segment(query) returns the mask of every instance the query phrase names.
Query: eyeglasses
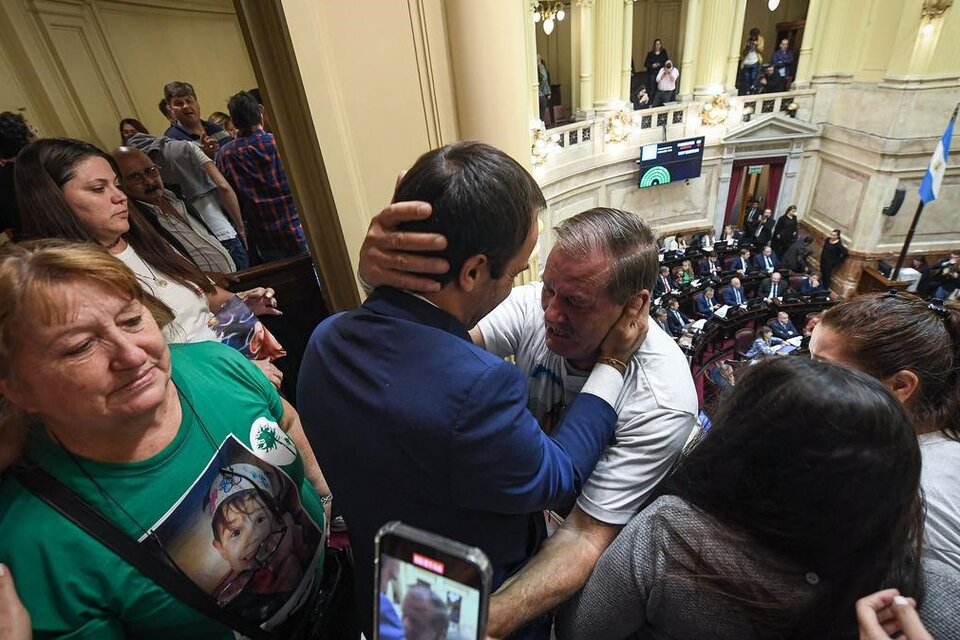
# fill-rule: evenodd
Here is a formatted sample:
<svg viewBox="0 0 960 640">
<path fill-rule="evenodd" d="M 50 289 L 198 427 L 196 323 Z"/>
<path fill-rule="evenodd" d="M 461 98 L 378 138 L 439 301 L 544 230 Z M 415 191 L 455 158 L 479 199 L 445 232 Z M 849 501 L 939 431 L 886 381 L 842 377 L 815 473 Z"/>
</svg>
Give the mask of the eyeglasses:
<svg viewBox="0 0 960 640">
<path fill-rule="evenodd" d="M 158 165 L 152 165 L 142 170 L 144 171 L 130 174 L 125 177 L 125 181 L 133 185 L 140 185 L 146 180 L 154 178 L 160 175 L 161 169 Z"/>
</svg>

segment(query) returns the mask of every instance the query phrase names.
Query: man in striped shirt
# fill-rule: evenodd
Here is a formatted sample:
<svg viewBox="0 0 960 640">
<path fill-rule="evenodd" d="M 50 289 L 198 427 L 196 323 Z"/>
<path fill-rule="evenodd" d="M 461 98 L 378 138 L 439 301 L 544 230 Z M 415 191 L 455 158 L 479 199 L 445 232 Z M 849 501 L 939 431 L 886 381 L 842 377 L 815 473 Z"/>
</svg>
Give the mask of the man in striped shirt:
<svg viewBox="0 0 960 640">
<path fill-rule="evenodd" d="M 240 92 L 230 99 L 228 106 L 231 118 L 238 130 L 237 137 L 221 146 L 216 155 L 216 166 L 231 184 L 239 199 L 249 233 L 248 237 L 252 250 L 254 246 L 264 262 L 302 254 L 308 251 L 304 234 L 273 135 L 264 131 L 262 110 L 256 99 L 248 92 Z"/>
</svg>

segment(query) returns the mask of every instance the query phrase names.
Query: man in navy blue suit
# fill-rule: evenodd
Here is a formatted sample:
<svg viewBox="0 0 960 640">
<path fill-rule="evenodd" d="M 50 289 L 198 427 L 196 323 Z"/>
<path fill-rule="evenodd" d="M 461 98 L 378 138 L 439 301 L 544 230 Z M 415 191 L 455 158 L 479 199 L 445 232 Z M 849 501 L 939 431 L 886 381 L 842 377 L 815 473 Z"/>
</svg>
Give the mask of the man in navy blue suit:
<svg viewBox="0 0 960 640">
<path fill-rule="evenodd" d="M 748 269 L 752 266 L 750 260 L 750 253 L 749 249 L 742 249 L 739 257 L 734 260 L 732 264 L 732 269 L 742 275 L 746 273 Z"/>
<path fill-rule="evenodd" d="M 706 318 L 713 317 L 715 310 L 721 306 L 717 299 L 715 297 L 715 291 L 713 287 L 707 287 L 704 291 L 702 296 L 696 297 L 696 302 L 697 312 Z"/>
<path fill-rule="evenodd" d="M 779 265 L 778 258 L 769 245 L 764 247 L 761 253 L 755 256 L 754 261 L 754 265 L 758 267 L 762 270 L 768 273 L 772 273 Z"/>
<path fill-rule="evenodd" d="M 394 202 L 425 202 L 426 219 L 400 225 L 405 234 L 440 233 L 446 237 L 446 247 L 436 255 L 448 266 L 431 293 L 417 294 L 389 287 L 378 287 L 358 310 L 330 317 L 316 328 L 304 357 L 299 386 L 301 419 L 347 523 L 356 561 L 357 602 L 366 635 L 372 638 L 374 536 L 387 521 L 398 520 L 484 549 L 494 566 L 494 589 L 526 562 L 546 534 L 541 510 L 566 505 L 577 495 L 611 437 L 618 417 L 613 407 L 622 389 L 626 365 L 645 334 L 648 315 L 643 296 L 632 297 L 600 345 L 598 356 L 580 393 L 568 405 L 550 437 L 527 409 L 528 390 L 524 376 L 517 367 L 473 344 L 467 330 L 507 297 L 516 276 L 524 270 L 537 238 L 537 214 L 546 205 L 536 182 L 520 165 L 500 151 L 481 143 L 463 142 L 425 153 L 397 185 Z M 423 256 L 424 269 L 408 262 L 406 267 L 421 273 L 434 273 L 437 259 Z M 529 632 L 524 637 L 546 637 Z"/>
<path fill-rule="evenodd" d="M 705 277 L 716 277 L 723 271 L 723 267 L 717 259 L 715 252 L 709 252 L 706 258 L 700 262 L 698 271 L 700 276 Z"/>
<path fill-rule="evenodd" d="M 679 305 L 679 300 L 676 298 L 670 298 L 667 303 L 668 315 L 668 324 L 671 334 L 675 337 L 680 337 L 683 333 L 683 329 L 692 322 L 689 317 L 680 310 Z"/>
<path fill-rule="evenodd" d="M 769 325 L 775 336 L 784 340 L 796 337 L 799 333 L 791 321 L 789 315 L 785 312 L 779 312 L 776 320 L 771 321 Z"/>
<path fill-rule="evenodd" d="M 723 292 L 723 300 L 726 305 L 737 306 L 746 303 L 746 296 L 739 278 L 732 278 L 730 284 Z"/>
</svg>

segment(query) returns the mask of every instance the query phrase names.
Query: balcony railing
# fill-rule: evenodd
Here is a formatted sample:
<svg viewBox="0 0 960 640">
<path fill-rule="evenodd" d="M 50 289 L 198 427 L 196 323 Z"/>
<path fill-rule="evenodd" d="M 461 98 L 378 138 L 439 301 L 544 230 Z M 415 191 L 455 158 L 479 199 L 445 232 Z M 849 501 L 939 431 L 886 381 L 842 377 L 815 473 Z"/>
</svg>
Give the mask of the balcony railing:
<svg viewBox="0 0 960 640">
<path fill-rule="evenodd" d="M 661 107 L 632 111 L 628 110 L 609 113 L 534 133 L 534 165 L 542 179 L 549 180 L 581 169 L 587 160 L 593 158 L 594 162 L 619 161 L 624 156 L 635 153 L 637 146 L 667 140 L 705 135 L 708 144 L 722 142 L 724 137 L 762 116 L 778 113 L 806 121 L 810 121 L 816 91 L 808 89 L 767 95 L 730 97 L 720 112 L 709 112 L 709 117 L 703 115 L 705 102 L 701 99 L 665 105 Z"/>
</svg>

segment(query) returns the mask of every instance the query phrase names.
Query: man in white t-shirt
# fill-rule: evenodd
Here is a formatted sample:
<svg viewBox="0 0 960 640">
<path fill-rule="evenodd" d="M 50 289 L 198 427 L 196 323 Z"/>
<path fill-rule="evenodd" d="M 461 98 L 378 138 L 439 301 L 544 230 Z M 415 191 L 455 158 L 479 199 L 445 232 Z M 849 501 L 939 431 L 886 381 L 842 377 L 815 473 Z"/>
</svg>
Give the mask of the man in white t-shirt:
<svg viewBox="0 0 960 640">
<path fill-rule="evenodd" d="M 475 343 L 500 356 L 515 355 L 515 362 L 526 375 L 529 391 L 528 408 L 549 433 L 582 387 L 599 354 L 599 344 L 634 295 L 649 299 L 659 267 L 657 241 L 648 226 L 637 215 L 613 209 L 595 208 L 563 221 L 555 230 L 555 245 L 547 260 L 541 283 L 522 285 L 469 332 Z M 607 447 L 562 526 L 524 567 L 492 599 L 488 634 L 503 638 L 556 607 L 584 585 L 599 557 L 623 527 L 642 508 L 680 454 L 696 422 L 698 400 L 687 361 L 674 340 L 656 323 L 650 323 L 645 341 L 627 364 L 624 385 L 614 407 L 618 415 L 614 441 Z M 373 220 L 361 252 L 360 275 L 370 285 L 388 284 L 412 290 L 428 291 L 429 282 L 416 274 L 440 272 L 447 267 L 435 258 L 400 252 L 438 248 L 436 235 L 396 233 L 396 224 L 413 214 L 412 203 L 394 203 Z"/>
<path fill-rule="evenodd" d="M 470 332 L 473 340 L 498 356 L 512 356 L 528 378 L 529 408 L 548 432 L 581 388 L 598 356 L 600 341 L 622 312 L 623 305 L 632 295 L 652 289 L 659 263 L 654 235 L 639 217 L 627 212 L 598 207 L 566 220 L 555 229 L 556 243 L 547 260 L 542 281 L 515 288 L 509 297 Z M 618 414 L 615 441 L 608 446 L 565 522 L 518 575 L 493 596 L 489 634 L 501 638 L 531 620 L 548 612 L 582 587 L 604 549 L 631 518 L 636 515 L 674 463 L 696 423 L 698 400 L 688 365 L 676 342 L 654 322 L 650 324 L 645 342 L 628 363 L 626 381 L 615 407 Z"/>
</svg>

